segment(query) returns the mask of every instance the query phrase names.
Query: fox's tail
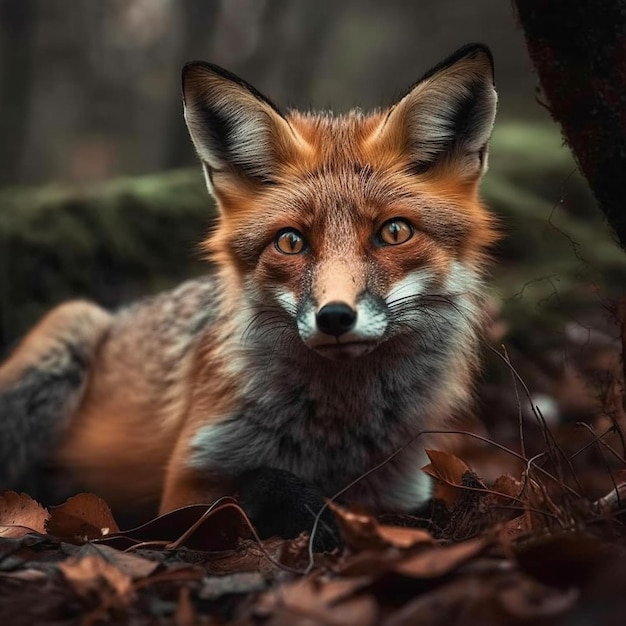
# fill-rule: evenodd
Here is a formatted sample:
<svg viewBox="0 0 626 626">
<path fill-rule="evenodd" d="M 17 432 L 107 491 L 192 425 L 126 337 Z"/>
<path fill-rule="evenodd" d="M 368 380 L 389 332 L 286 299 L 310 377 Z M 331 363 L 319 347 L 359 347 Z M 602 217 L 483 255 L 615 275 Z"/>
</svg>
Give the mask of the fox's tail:
<svg viewBox="0 0 626 626">
<path fill-rule="evenodd" d="M 82 301 L 73 301 L 55 308 L 27 335 L 9 359 L 0 366 L 0 489 L 15 488 L 34 467 L 53 449 L 81 398 L 88 376 L 89 367 L 100 343 L 111 323 L 111 316 L 96 305 Z"/>
</svg>

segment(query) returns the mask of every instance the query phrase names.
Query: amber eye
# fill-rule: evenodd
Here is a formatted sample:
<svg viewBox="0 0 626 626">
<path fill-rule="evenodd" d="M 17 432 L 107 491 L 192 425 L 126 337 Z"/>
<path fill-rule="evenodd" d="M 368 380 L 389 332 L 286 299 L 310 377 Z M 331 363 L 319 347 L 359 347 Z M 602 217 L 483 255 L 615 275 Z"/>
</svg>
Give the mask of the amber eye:
<svg viewBox="0 0 626 626">
<path fill-rule="evenodd" d="M 305 241 L 301 234 L 296 230 L 292 228 L 287 228 L 278 232 L 274 241 L 275 246 L 278 251 L 284 254 L 300 254 L 305 248 Z"/>
<path fill-rule="evenodd" d="M 384 223 L 379 232 L 378 236 L 381 242 L 388 245 L 396 245 L 404 243 L 412 237 L 413 233 L 413 229 L 409 222 L 400 218 L 394 218 Z"/>
</svg>

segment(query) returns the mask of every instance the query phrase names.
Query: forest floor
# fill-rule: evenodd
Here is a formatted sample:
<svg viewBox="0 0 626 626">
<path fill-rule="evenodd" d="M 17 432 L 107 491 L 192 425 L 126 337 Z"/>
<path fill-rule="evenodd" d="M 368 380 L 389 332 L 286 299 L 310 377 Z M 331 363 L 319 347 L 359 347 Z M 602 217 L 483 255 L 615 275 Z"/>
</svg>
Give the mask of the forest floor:
<svg viewBox="0 0 626 626">
<path fill-rule="evenodd" d="M 307 533 L 293 540 L 259 539 L 238 502 L 227 497 L 210 506 L 198 505 L 180 509 L 132 530 L 120 531 L 107 504 L 95 496 L 82 493 L 58 507 L 45 508 L 27 495 L 5 492 L 0 498 L 0 624 L 49 626 L 113 624 L 190 626 L 223 624 L 399 626 L 413 624 L 438 626 L 493 625 L 623 625 L 626 621 L 626 467 L 626 448 L 622 431 L 624 416 L 619 342 L 588 341 L 584 359 L 572 358 L 549 371 L 545 361 L 520 367 L 529 383 L 510 362 L 524 360 L 519 353 L 491 350 L 509 377 L 481 385 L 482 424 L 464 424 L 447 436 L 446 447 L 455 453 L 429 449 L 430 464 L 424 470 L 435 478 L 435 497 L 425 517 L 393 516 L 378 518 L 328 502 L 341 534 L 342 547 L 328 553 L 312 553 Z M 590 364 L 594 364 L 595 387 L 590 388 Z M 597 386 L 599 372 L 605 379 L 602 395 Z"/>
</svg>

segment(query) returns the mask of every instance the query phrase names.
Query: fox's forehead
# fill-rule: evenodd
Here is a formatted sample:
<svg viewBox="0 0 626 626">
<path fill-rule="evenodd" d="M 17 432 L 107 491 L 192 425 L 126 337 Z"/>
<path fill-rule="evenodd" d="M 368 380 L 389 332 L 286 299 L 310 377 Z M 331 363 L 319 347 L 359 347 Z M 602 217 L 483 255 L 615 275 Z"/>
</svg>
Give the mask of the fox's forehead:
<svg viewBox="0 0 626 626">
<path fill-rule="evenodd" d="M 350 159 L 319 162 L 313 166 L 300 169 L 290 175 L 290 184 L 273 186 L 267 189 L 265 194 L 257 197 L 258 206 L 268 219 L 272 220 L 278 216 L 293 220 L 303 227 L 314 228 L 337 221 L 370 222 L 377 220 L 381 214 L 409 201 L 416 205 L 421 204 L 419 197 L 409 192 L 390 177 L 372 167 Z"/>
<path fill-rule="evenodd" d="M 383 120 L 383 115 L 379 112 L 365 114 L 359 110 L 353 110 L 348 113 L 336 115 L 331 112 L 303 113 L 296 111 L 289 112 L 287 119 L 291 127 L 306 143 L 309 148 L 307 155 L 311 165 L 331 167 L 346 163 L 366 162 L 370 160 L 367 149 L 367 141 L 376 131 L 380 126 Z"/>
</svg>

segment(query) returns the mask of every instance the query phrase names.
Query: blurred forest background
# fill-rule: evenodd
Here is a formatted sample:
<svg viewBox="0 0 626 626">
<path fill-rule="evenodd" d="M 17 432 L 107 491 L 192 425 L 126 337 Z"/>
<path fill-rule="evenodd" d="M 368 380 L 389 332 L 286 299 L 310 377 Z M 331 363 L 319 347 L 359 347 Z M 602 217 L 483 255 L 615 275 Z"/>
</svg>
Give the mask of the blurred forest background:
<svg viewBox="0 0 626 626">
<path fill-rule="evenodd" d="M 51 305 L 72 297 L 90 297 L 109 307 L 207 270 L 196 249 L 214 214 L 183 122 L 179 73 L 185 61 L 202 58 L 221 65 L 245 78 L 282 107 L 331 108 L 336 111 L 386 106 L 436 63 L 468 41 L 485 41 L 494 52 L 500 107 L 483 194 L 501 221 L 504 236 L 494 253 L 491 342 L 507 342 L 512 357 L 537 398 L 544 398 L 546 415 L 597 415 L 600 401 L 604 403 L 619 360 L 619 324 L 615 303 L 626 280 L 626 264 L 571 157 L 541 100 L 512 4 L 491 0 L 206 0 L 0 0 L 0 357 Z M 516 403 L 507 369 L 489 364 L 483 395 L 496 431 L 504 421 L 499 406 L 508 407 L 516 424 Z M 508 394 L 499 393 L 505 380 Z"/>
<path fill-rule="evenodd" d="M 0 1 L 0 184 L 7 185 L 60 181 L 93 182 L 116 176 L 154 172 L 195 163 L 183 121 L 180 97 L 180 69 L 187 60 L 200 59 L 218 63 L 245 78 L 284 107 L 331 108 L 341 112 L 355 106 L 367 108 L 387 105 L 428 69 L 464 43 L 477 40 L 491 45 L 497 62 L 497 77 L 501 100 L 501 117 L 545 118 L 545 113 L 534 102 L 534 82 L 521 31 L 516 25 L 511 4 L 492 0 L 386 0 L 70 0 L 4 0 Z"/>
</svg>

